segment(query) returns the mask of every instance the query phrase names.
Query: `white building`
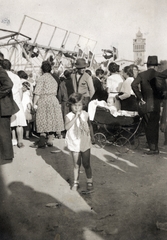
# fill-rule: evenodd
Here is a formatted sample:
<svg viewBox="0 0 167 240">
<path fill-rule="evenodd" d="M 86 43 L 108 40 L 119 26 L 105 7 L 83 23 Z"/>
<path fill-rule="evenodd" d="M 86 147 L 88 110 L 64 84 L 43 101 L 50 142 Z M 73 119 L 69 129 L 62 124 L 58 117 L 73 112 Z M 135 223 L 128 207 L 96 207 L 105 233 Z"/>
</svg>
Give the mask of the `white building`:
<svg viewBox="0 0 167 240">
<path fill-rule="evenodd" d="M 134 64 L 134 61 L 125 59 L 116 59 L 115 62 L 120 66 L 120 70 L 121 70 L 126 66 L 130 66 L 128 65 Z"/>
</svg>

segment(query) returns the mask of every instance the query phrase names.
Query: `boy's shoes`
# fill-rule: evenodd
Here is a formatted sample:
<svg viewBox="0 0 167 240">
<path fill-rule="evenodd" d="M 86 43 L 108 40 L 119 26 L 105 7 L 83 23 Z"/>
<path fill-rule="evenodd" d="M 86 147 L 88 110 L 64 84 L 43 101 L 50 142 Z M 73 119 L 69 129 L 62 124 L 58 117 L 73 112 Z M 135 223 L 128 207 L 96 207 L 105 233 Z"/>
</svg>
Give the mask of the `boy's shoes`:
<svg viewBox="0 0 167 240">
<path fill-rule="evenodd" d="M 89 191 L 93 190 L 93 183 L 91 182 L 87 182 L 87 190 Z"/>
</svg>

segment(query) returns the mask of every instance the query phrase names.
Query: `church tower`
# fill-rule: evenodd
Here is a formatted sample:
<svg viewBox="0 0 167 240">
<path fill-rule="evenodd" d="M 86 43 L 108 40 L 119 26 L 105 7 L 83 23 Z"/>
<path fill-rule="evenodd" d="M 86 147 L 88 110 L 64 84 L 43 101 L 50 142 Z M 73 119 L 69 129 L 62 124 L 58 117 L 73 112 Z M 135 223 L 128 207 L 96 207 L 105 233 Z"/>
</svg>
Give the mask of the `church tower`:
<svg viewBox="0 0 167 240">
<path fill-rule="evenodd" d="M 140 31 L 140 28 L 138 32 L 136 35 L 136 39 L 133 39 L 133 44 L 134 60 L 135 64 L 139 65 L 143 65 L 145 60 L 145 45 L 146 45 L 144 37 L 143 39 L 143 35 Z"/>
</svg>

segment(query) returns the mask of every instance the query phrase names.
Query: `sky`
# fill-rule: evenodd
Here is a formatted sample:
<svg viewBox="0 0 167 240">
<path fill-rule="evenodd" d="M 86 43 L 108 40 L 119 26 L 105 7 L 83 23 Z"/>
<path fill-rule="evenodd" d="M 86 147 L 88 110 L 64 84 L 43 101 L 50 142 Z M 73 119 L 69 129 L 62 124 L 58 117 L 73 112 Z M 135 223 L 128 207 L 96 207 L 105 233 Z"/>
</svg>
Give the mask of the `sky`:
<svg viewBox="0 0 167 240">
<path fill-rule="evenodd" d="M 146 40 L 146 51 L 145 56 L 153 55 L 157 55 L 159 60 L 167 60 L 167 13 L 166 15 L 167 4 L 167 0 L 105 0 L 44 0 L 0 0 L 0 7 L 1 11 L 0 16 L 0 28 L 6 29 L 14 31 L 18 31 L 25 15 L 38 20 L 81 35 L 93 40 L 94 41 L 90 41 L 90 48 L 95 47 L 94 52 L 98 58 L 102 53 L 101 49 L 110 49 L 112 45 L 118 49 L 119 57 L 124 59 L 133 60 L 133 41 L 139 29 L 143 34 L 143 36 Z M 20 32 L 31 37 L 32 37 L 33 31 L 37 32 L 37 24 L 29 18 L 27 18 Z M 52 30 L 46 30 L 46 25 L 42 32 L 40 43 L 44 42 L 43 46 L 47 43 L 44 40 L 51 35 Z M 65 32 L 62 29 L 60 35 Z M 56 39 L 54 43 L 56 46 Z"/>
</svg>

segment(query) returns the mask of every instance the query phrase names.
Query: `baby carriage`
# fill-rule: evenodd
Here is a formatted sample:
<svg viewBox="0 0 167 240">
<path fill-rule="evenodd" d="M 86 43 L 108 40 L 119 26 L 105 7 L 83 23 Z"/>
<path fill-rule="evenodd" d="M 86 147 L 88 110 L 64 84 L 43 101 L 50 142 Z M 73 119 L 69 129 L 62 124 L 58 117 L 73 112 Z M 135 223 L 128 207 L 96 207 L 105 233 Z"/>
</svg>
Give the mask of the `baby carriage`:
<svg viewBox="0 0 167 240">
<path fill-rule="evenodd" d="M 117 150 L 122 153 L 126 152 L 130 149 L 136 149 L 139 145 L 139 141 L 140 129 L 142 118 L 137 115 L 132 117 L 133 116 L 118 116 L 116 117 L 111 114 L 109 109 L 103 107 L 97 106 L 95 114 L 94 119 L 92 122 L 94 133 L 95 140 L 95 144 L 97 147 L 104 148 L 107 144 L 111 144 L 117 147 Z"/>
</svg>

